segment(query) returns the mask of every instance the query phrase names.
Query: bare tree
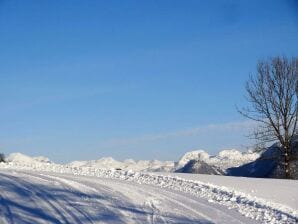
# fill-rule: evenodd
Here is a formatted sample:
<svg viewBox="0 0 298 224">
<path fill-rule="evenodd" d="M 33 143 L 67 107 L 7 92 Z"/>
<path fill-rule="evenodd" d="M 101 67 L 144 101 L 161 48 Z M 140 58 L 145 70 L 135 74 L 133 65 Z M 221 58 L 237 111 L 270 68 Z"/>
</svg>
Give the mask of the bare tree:
<svg viewBox="0 0 298 224">
<path fill-rule="evenodd" d="M 290 178 L 290 163 L 292 152 L 293 143 L 297 128 L 298 116 L 298 105 L 297 101 L 298 89 L 298 58 L 288 59 L 284 57 L 276 57 L 265 61 L 260 61 L 257 66 L 257 71 L 256 75 L 250 77 L 246 84 L 247 99 L 250 105 L 251 106 L 238 111 L 244 116 L 255 121 L 259 124 L 254 131 L 253 136 L 259 142 L 265 143 L 278 141 L 280 145 L 280 149 L 284 158 L 283 162 L 284 166 L 285 178 Z"/>
</svg>

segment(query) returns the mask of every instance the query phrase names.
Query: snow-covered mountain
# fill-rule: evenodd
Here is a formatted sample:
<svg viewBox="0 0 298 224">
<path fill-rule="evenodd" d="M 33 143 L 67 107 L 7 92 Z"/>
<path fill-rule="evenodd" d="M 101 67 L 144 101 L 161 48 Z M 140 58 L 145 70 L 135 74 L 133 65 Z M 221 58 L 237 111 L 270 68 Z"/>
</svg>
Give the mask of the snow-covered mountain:
<svg viewBox="0 0 298 224">
<path fill-rule="evenodd" d="M 88 167 L 92 168 L 109 169 L 115 169 L 139 171 L 158 172 L 172 172 L 176 170 L 182 169 L 186 164 L 193 160 L 198 161 L 203 161 L 204 163 L 195 164 L 194 162 L 190 163 L 195 167 L 191 168 L 189 163 L 188 168 L 183 170 L 189 170 L 193 169 L 200 173 L 202 172 L 208 174 L 207 170 L 215 170 L 216 173 L 221 173 L 220 169 L 221 170 L 225 170 L 231 167 L 236 167 L 255 160 L 259 155 L 255 153 L 243 153 L 233 149 L 234 150 L 222 150 L 219 154 L 215 156 L 211 156 L 206 152 L 204 150 L 200 150 L 189 152 L 182 156 L 178 162 L 169 161 L 149 160 L 142 160 L 136 161 L 132 159 L 128 159 L 123 161 L 116 160 L 111 157 L 106 157 L 96 160 L 78 161 L 74 161 L 65 165 L 72 168 L 84 168 Z M 6 159 L 6 161 L 19 165 L 38 167 L 43 164 L 55 164 L 48 159 L 48 158 L 40 156 L 41 157 L 32 157 L 19 153 L 11 153 Z M 210 167 L 205 167 L 208 165 Z"/>
<path fill-rule="evenodd" d="M 284 159 L 283 154 L 278 145 L 279 144 L 274 144 L 266 149 L 261 153 L 259 158 L 246 164 L 236 167 L 228 168 L 226 174 L 232 176 L 256 177 L 263 178 L 265 177 L 270 178 L 284 178 L 284 168 L 283 161 Z M 292 148 L 292 158 L 290 164 L 290 170 L 291 178 L 298 179 L 298 143 Z"/>
<path fill-rule="evenodd" d="M 137 171 L 160 172 L 174 172 L 174 162 L 172 161 L 147 160 L 142 160 L 136 161 L 132 159 L 128 159 L 123 161 L 116 160 L 111 157 L 106 157 L 96 160 L 78 161 L 74 161 L 70 163 L 62 165 L 53 163 L 47 158 L 42 156 L 36 157 L 31 157 L 27 155 L 20 153 L 12 153 L 6 158 L 6 162 L 15 164 L 19 166 L 34 167 L 39 167 L 44 164 L 56 166 L 64 166 L 74 168 L 90 168 L 109 169 L 113 169 L 130 170 Z"/>
<path fill-rule="evenodd" d="M 245 152 L 241 152 L 235 149 L 230 149 L 232 150 L 224 150 L 220 152 L 217 156 L 211 156 L 209 159 L 209 163 L 213 165 L 217 166 L 224 170 L 231 167 L 238 167 L 242 165 L 256 160 L 260 155 L 259 153 L 255 153 L 251 151 Z"/>
<path fill-rule="evenodd" d="M 132 170 L 137 171 L 143 171 L 158 172 L 156 171 L 165 172 L 170 172 L 174 170 L 174 162 L 170 161 L 148 160 L 142 160 L 136 161 L 132 159 L 128 159 L 123 161 L 124 162 L 118 161 L 110 157 L 106 157 L 98 160 L 82 161 L 75 161 L 68 164 L 67 165 L 71 167 L 91 167 L 95 168 L 112 169 Z"/>
<path fill-rule="evenodd" d="M 209 159 L 210 155 L 206 152 L 203 150 L 194 150 L 196 151 L 191 151 L 186 153 L 182 156 L 178 162 L 176 162 L 175 167 L 176 170 L 183 168 L 189 161 L 194 160 L 207 161 Z"/>
<path fill-rule="evenodd" d="M 175 171 L 175 172 L 184 173 L 192 173 L 201 174 L 218 175 L 223 175 L 224 173 L 221 169 L 215 166 L 208 164 L 205 162 L 201 160 L 190 160 L 188 163 L 181 168 Z"/>
<path fill-rule="evenodd" d="M 224 173 L 226 169 L 233 167 L 238 167 L 242 165 L 256 160 L 261 155 L 258 153 L 254 153 L 250 151 L 246 152 L 241 152 L 237 150 L 233 149 L 229 149 L 231 150 L 224 150 L 220 152 L 219 153 L 219 154 L 214 156 L 210 156 L 208 153 L 203 150 L 199 150 L 188 152 L 184 155 L 181 158 L 176 164 L 176 170 L 186 170 L 181 168 L 185 167 L 187 164 L 188 168 L 190 165 L 195 166 L 202 166 L 205 164 L 209 166 L 208 169 L 206 166 L 206 169 L 210 170 L 209 168 L 215 169 L 216 170 L 220 170 Z M 196 162 L 191 162 L 191 164 L 188 163 L 191 161 L 198 161 Z M 189 167 L 187 170 L 191 170 Z M 195 167 L 192 168 L 195 169 Z M 214 174 L 213 171 L 212 174 Z"/>
</svg>

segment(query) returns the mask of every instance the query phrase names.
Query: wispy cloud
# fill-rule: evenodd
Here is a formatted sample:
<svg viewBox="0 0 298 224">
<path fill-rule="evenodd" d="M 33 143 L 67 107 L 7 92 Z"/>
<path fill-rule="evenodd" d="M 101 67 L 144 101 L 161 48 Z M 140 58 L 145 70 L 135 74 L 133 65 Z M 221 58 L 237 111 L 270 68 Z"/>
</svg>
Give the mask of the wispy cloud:
<svg viewBox="0 0 298 224">
<path fill-rule="evenodd" d="M 204 133 L 219 133 L 226 132 L 247 131 L 252 130 L 256 125 L 256 123 L 252 121 L 244 121 L 242 122 L 233 122 L 217 124 L 211 124 L 177 131 L 165 133 L 154 134 L 138 136 L 130 138 L 124 138 L 110 139 L 105 141 L 100 144 L 100 147 L 104 147 L 108 148 L 110 147 L 125 146 L 134 145 L 142 143 L 146 143 L 164 140 L 168 140 L 186 137 L 197 136 Z"/>
</svg>

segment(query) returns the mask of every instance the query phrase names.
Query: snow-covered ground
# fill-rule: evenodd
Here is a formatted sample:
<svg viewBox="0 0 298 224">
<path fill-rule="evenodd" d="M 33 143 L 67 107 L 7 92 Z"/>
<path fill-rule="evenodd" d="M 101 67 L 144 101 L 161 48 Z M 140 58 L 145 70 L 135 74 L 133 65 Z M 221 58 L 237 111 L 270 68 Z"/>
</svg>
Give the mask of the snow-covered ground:
<svg viewBox="0 0 298 224">
<path fill-rule="evenodd" d="M 269 179 L 239 178 L 217 176 L 139 172 L 110 169 L 103 169 L 91 167 L 74 167 L 44 162 L 36 162 L 36 166 L 23 165 L 14 163 L 0 164 L 1 205 L 0 210 L 3 223 L 63 223 L 297 223 L 298 219 L 297 201 L 298 189 L 298 182 Z"/>
<path fill-rule="evenodd" d="M 256 223 L 252 220 L 243 216 L 235 210 L 217 204 L 209 203 L 205 198 L 195 197 L 189 194 L 179 192 L 169 188 L 162 188 L 158 186 L 139 184 L 129 181 L 114 179 L 87 177 L 64 174 L 22 171 L 0 170 L 1 176 L 0 180 L 1 184 L 1 217 L 0 222 L 3 223 Z"/>
<path fill-rule="evenodd" d="M 280 204 L 280 206 L 284 206 L 289 207 L 298 212 L 298 181 L 296 180 L 273 179 L 265 178 L 249 178 L 243 177 L 221 176 L 213 176 L 201 174 L 182 174 L 178 173 L 172 174 L 164 173 L 161 175 L 169 175 L 174 177 L 178 177 L 182 178 L 186 180 L 194 181 L 198 181 L 218 186 L 223 186 L 229 189 L 234 191 L 241 192 L 252 197 L 260 198 L 264 199 L 269 202 L 272 202 L 276 204 Z"/>
</svg>

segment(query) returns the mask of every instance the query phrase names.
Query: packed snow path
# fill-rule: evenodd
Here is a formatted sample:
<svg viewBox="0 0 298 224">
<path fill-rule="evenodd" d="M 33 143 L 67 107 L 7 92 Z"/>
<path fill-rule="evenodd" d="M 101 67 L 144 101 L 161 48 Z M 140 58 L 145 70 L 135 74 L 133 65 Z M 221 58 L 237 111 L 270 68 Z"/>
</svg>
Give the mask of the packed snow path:
<svg viewBox="0 0 298 224">
<path fill-rule="evenodd" d="M 196 223 L 257 223 L 256 221 L 245 217 L 233 209 L 229 209 L 224 206 L 211 203 L 204 199 L 169 189 L 148 185 L 139 184 L 132 182 L 114 179 L 78 176 L 73 175 L 42 172 L 3 170 L 0 170 L 0 223 L 81 223 Z"/>
</svg>

